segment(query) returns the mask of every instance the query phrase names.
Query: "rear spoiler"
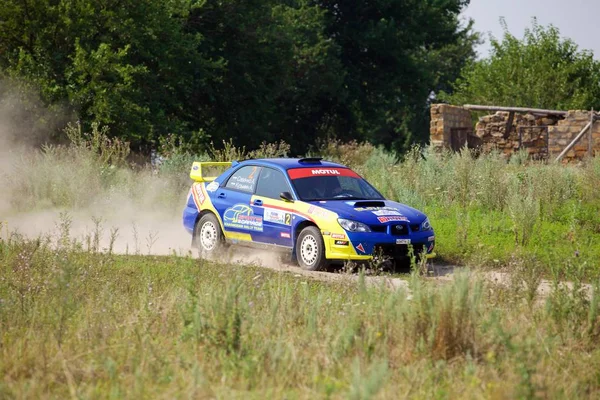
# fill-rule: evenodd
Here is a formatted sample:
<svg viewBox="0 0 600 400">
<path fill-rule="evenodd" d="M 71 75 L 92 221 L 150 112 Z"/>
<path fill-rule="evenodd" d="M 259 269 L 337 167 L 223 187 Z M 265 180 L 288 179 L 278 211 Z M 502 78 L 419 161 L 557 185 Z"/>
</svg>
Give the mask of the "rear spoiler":
<svg viewBox="0 0 600 400">
<path fill-rule="evenodd" d="M 205 172 L 210 169 L 210 173 L 214 173 L 216 169 L 217 170 L 221 170 L 228 168 L 232 165 L 232 162 L 194 162 L 191 169 L 190 174 L 191 179 L 197 182 L 212 182 L 217 178 L 220 173 L 213 176 L 203 176 L 203 168 Z"/>
</svg>

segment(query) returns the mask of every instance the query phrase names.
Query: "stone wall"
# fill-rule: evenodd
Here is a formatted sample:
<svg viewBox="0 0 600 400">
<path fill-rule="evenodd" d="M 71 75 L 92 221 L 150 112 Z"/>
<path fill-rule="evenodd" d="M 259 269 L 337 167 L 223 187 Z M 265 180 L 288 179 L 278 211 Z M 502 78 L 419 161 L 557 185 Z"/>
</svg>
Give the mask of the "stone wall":
<svg viewBox="0 0 600 400">
<path fill-rule="evenodd" d="M 526 149 L 531 158 L 537 159 L 556 158 L 590 121 L 590 111 L 569 111 L 565 116 L 551 115 L 544 116 L 529 114 L 515 113 L 509 126 L 510 113 L 501 111 L 481 117 L 473 128 L 473 116 L 470 111 L 461 107 L 442 104 L 436 104 L 431 107 L 431 144 L 435 147 L 442 147 L 458 150 L 466 144 L 471 148 L 480 148 L 484 153 L 495 149 L 500 151 L 508 157 L 520 149 Z M 566 154 L 563 161 L 567 162 L 579 160 L 587 156 L 588 152 L 588 134 L 586 133 L 573 149 Z M 593 146 L 593 154 L 600 154 L 600 121 L 596 121 L 592 130 Z"/>
<path fill-rule="evenodd" d="M 475 128 L 475 135 L 482 140 L 482 151 L 488 152 L 495 148 L 508 156 L 522 148 L 527 150 L 531 157 L 537 159 L 543 159 L 548 157 L 548 126 L 558 123 L 558 117 L 545 117 L 535 116 L 531 114 L 514 114 L 512 124 L 508 126 L 509 112 L 496 112 L 495 114 L 486 116 L 479 118 Z"/>
<path fill-rule="evenodd" d="M 467 136 L 472 136 L 473 132 L 473 126 L 471 112 L 461 107 L 444 104 L 435 104 L 431 106 L 430 143 L 435 146 L 441 147 L 446 146 L 452 149 L 452 132 L 459 132 L 463 133 Z"/>
<path fill-rule="evenodd" d="M 590 111 L 569 111 L 566 117 L 555 125 L 549 128 L 549 137 L 551 138 L 549 144 L 549 153 L 556 158 L 590 121 Z M 564 157 L 565 162 L 583 159 L 588 154 L 589 130 Z M 592 155 L 600 155 L 600 121 L 595 121 L 592 130 Z"/>
</svg>

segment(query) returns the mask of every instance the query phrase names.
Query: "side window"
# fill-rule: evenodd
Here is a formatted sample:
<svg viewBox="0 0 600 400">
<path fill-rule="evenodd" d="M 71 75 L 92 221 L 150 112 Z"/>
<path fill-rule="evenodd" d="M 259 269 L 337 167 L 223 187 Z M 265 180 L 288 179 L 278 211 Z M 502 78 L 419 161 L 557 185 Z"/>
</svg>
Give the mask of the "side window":
<svg viewBox="0 0 600 400">
<path fill-rule="evenodd" d="M 228 189 L 236 190 L 251 193 L 253 192 L 260 173 L 261 167 L 253 166 L 244 166 L 238 170 L 229 178 L 225 187 Z"/>
<path fill-rule="evenodd" d="M 287 191 L 292 192 L 283 173 L 277 170 L 264 167 L 261 172 L 256 190 L 256 195 L 276 199 L 280 199 L 280 193 Z"/>
</svg>

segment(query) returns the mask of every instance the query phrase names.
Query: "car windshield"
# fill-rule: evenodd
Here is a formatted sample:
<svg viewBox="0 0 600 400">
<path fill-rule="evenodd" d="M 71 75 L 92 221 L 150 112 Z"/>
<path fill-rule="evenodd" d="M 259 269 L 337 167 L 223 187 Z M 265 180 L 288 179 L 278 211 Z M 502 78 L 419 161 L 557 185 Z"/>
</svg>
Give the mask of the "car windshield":
<svg viewBox="0 0 600 400">
<path fill-rule="evenodd" d="M 346 168 L 297 168 L 288 170 L 291 181 L 300 199 L 304 201 L 337 200 L 380 200 L 384 199 L 382 195 L 366 181 L 353 171 Z"/>
</svg>

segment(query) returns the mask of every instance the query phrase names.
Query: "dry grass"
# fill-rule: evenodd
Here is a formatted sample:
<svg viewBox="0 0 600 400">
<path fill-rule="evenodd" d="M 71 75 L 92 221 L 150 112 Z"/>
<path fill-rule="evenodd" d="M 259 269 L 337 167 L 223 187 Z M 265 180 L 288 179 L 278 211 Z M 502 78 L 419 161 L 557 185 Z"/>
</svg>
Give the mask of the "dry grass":
<svg viewBox="0 0 600 400">
<path fill-rule="evenodd" d="M 410 291 L 367 287 L 362 278 L 357 285 L 313 282 L 248 266 L 203 263 L 193 258 L 113 255 L 111 245 L 99 245 L 99 232 L 110 230 L 98 221 L 86 240 L 74 240 L 69 216 L 64 213 L 54 236 L 31 239 L 9 234 L 4 223 L 0 228 L 0 398 L 179 398 L 468 398 L 597 397 L 600 393 L 600 353 L 597 345 L 600 332 L 598 284 L 590 298 L 582 288 L 585 282 L 597 283 L 600 252 L 599 163 L 595 158 L 582 167 L 564 167 L 517 160 L 507 163 L 497 154 L 486 155 L 434 153 L 429 149 L 416 149 L 398 163 L 396 156 L 363 144 L 329 145 L 333 155 L 354 166 L 386 195 L 427 211 L 437 232 L 438 255 L 484 267 L 505 267 L 515 277 L 504 286 L 490 285 L 468 271 L 443 286 L 416 273 L 410 276 Z M 132 204 L 134 212 L 153 207 L 179 212 L 186 191 L 189 160 L 210 157 L 192 155 L 175 145 L 159 168 L 133 169 L 124 165 L 125 145 L 105 140 L 101 129 L 73 140 L 71 147 L 50 147 L 20 160 L 17 173 L 2 177 L 13 209 L 59 207 L 85 211 L 101 204 Z M 255 156 L 278 156 L 286 151 L 285 143 L 264 146 Z M 547 298 L 538 298 L 536 289 L 543 274 L 554 283 Z M 242 153 L 231 144 L 219 157 Z"/>
<path fill-rule="evenodd" d="M 532 306 L 526 293 L 510 286 L 503 291 L 466 272 L 443 285 L 412 274 L 409 292 L 369 286 L 362 279 L 356 284 L 320 283 L 255 267 L 206 263 L 187 257 L 116 256 L 94 251 L 81 251 L 81 245 L 57 236 L 54 241 L 16 239 L 0 242 L 0 394 L 6 398 L 62 398 L 66 397 L 123 398 L 223 397 L 230 398 L 324 398 L 539 397 L 594 397 L 600 393 L 595 365 L 600 365 L 597 343 L 598 327 L 597 298 L 584 300 L 573 291 L 554 289 L 546 303 Z"/>
</svg>

